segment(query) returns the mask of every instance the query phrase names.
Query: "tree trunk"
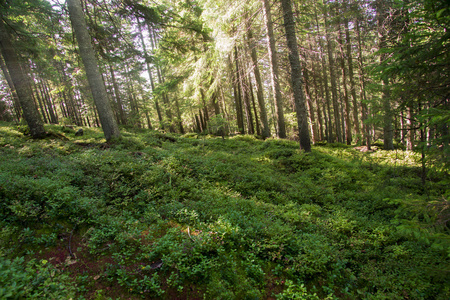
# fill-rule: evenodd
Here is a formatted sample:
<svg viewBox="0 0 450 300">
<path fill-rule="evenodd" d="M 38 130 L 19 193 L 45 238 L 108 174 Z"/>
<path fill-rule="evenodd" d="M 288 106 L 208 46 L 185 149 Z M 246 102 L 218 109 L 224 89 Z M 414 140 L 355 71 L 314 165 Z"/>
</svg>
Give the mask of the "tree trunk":
<svg viewBox="0 0 450 300">
<path fill-rule="evenodd" d="M 311 92 L 309 88 L 310 81 L 309 76 L 309 72 L 305 67 L 303 70 L 304 77 L 305 95 L 307 107 L 309 114 L 308 113 L 311 134 L 311 138 L 314 144 L 318 139 L 317 126 L 315 118 L 314 109 L 313 105 L 311 100 L 312 96 Z"/>
<path fill-rule="evenodd" d="M 407 110 L 407 117 L 406 121 L 407 125 L 407 140 L 406 138 L 407 144 L 407 150 L 413 150 L 414 146 L 415 134 L 415 130 L 412 128 L 414 127 L 412 107 L 408 107 Z"/>
<path fill-rule="evenodd" d="M 330 143 L 333 142 L 333 135 L 331 115 L 331 111 L 330 94 L 328 84 L 328 77 L 326 69 L 326 60 L 325 56 L 324 51 L 323 39 L 319 38 L 319 49 L 320 53 L 319 54 L 321 59 L 322 75 L 322 80 L 319 82 L 321 87 L 321 93 L 323 96 L 323 89 L 325 92 L 325 100 L 326 108 L 324 111 L 326 128 L 325 129 L 326 140 Z M 317 11 L 315 14 L 316 27 L 317 29 L 317 34 L 320 36 L 321 33 L 320 30 Z"/>
<path fill-rule="evenodd" d="M 393 115 L 390 101 L 391 101 L 390 97 L 389 80 L 384 75 L 381 82 L 382 90 L 382 106 L 384 111 L 383 126 L 383 130 L 384 150 L 394 150 L 393 141 L 394 130 L 393 127 Z M 386 19 L 387 15 L 387 9 L 386 5 L 385 0 L 376 0 L 375 5 L 376 5 L 377 23 L 377 31 L 379 43 L 379 50 L 385 48 L 387 44 L 387 29 L 384 23 Z M 387 55 L 383 53 L 380 57 L 380 62 L 386 59 Z"/>
<path fill-rule="evenodd" d="M 345 55 L 343 39 L 343 33 L 341 29 L 341 26 L 339 24 L 339 41 L 341 54 L 340 65 L 341 63 L 342 77 L 343 81 L 342 84 L 344 92 L 345 113 L 344 116 L 345 116 L 346 140 L 347 145 L 351 145 L 352 141 L 352 126 L 350 117 L 351 113 L 351 109 L 349 99 L 347 84 L 347 70 L 345 64 Z"/>
<path fill-rule="evenodd" d="M 334 67 L 335 62 L 334 61 L 333 54 L 332 43 L 327 25 L 327 18 L 326 16 L 327 12 L 324 13 L 325 23 L 325 30 L 326 34 L 325 35 L 327 44 L 328 58 L 329 63 L 328 65 L 330 74 L 332 99 L 334 116 L 337 140 L 340 144 L 343 142 L 341 130 L 341 124 L 339 111 L 339 107 L 337 93 L 337 89 L 335 72 Z"/>
<path fill-rule="evenodd" d="M 247 133 L 250 134 L 254 134 L 253 116 L 251 110 L 249 90 L 252 89 L 248 81 L 247 83 L 246 76 L 242 72 L 240 77 L 241 81 L 242 95 L 243 95 L 245 114 L 246 114 L 247 128 Z M 241 70 L 243 70 L 242 66 L 241 65 Z"/>
<path fill-rule="evenodd" d="M 266 108 L 264 100 L 263 91 L 263 87 L 260 72 L 258 65 L 258 61 L 256 49 L 256 46 L 254 42 L 253 35 L 251 28 L 249 28 L 247 33 L 248 35 L 248 40 L 253 67 L 253 72 L 255 76 L 256 86 L 256 94 L 259 106 L 260 115 L 262 126 L 261 134 L 264 139 L 271 135 L 269 126 L 268 121 Z"/>
<path fill-rule="evenodd" d="M 349 74 L 350 88 L 350 92 L 352 97 L 353 111 L 353 117 L 354 129 L 358 140 L 361 134 L 358 113 L 358 109 L 356 92 L 356 88 L 354 80 L 354 76 L 353 63 L 351 47 L 351 39 L 349 29 L 348 20 L 349 19 L 345 18 L 344 23 L 345 28 L 346 44 L 346 51 L 348 68 Z"/>
<path fill-rule="evenodd" d="M 311 146 L 308 125 L 308 113 L 307 115 L 305 96 L 303 90 L 303 81 L 301 67 L 299 58 L 297 40 L 295 30 L 295 24 L 292 11 L 291 0 L 281 0 L 284 18 L 284 24 L 286 35 L 287 44 L 289 51 L 289 59 L 291 67 L 291 81 L 297 116 L 297 121 L 299 129 L 300 148 L 307 152 L 311 152 Z"/>
<path fill-rule="evenodd" d="M 10 89 L 11 96 L 13 101 L 14 112 L 18 123 L 20 121 L 22 114 L 18 97 L 13 83 L 6 66 L 2 57 L 2 55 L 0 55 L 0 66 Z"/>
<path fill-rule="evenodd" d="M 181 134 L 184 134 L 185 132 L 182 122 L 182 118 L 180 108 L 179 102 L 177 96 L 175 95 L 174 99 L 176 108 L 177 118 L 177 122 L 179 130 Z"/>
<path fill-rule="evenodd" d="M 361 96 L 361 108 L 363 127 L 364 136 L 366 145 L 368 150 L 370 150 L 370 133 L 369 124 L 367 124 L 367 120 L 369 116 L 369 111 L 367 106 L 366 89 L 366 83 L 364 73 L 364 63 L 362 53 L 361 30 L 359 23 L 359 19 L 356 19 L 356 36 L 358 40 L 358 63 L 359 77 Z"/>
<path fill-rule="evenodd" d="M 242 93 L 240 70 L 238 60 L 238 55 L 237 48 L 236 45 L 234 49 L 235 51 L 235 57 L 236 75 L 235 79 L 236 79 L 235 85 L 237 85 L 236 91 L 237 89 L 236 106 L 237 117 L 238 127 L 238 131 L 242 134 L 246 133 L 245 132 L 243 116 L 242 97 Z"/>
<path fill-rule="evenodd" d="M 165 113 L 168 120 L 167 122 L 169 126 L 169 130 L 170 132 L 174 132 L 172 112 L 171 110 L 170 103 L 169 99 L 166 93 L 162 93 L 162 97 L 164 105 Z M 164 82 L 164 78 L 162 76 L 161 70 L 160 70 L 159 66 L 156 66 L 157 78 L 158 78 L 158 82 L 161 86 Z"/>
<path fill-rule="evenodd" d="M 58 122 L 58 117 L 55 109 L 54 108 L 54 103 L 51 96 L 49 92 L 48 84 L 45 81 L 41 80 L 44 89 L 45 97 L 46 95 L 45 100 L 47 103 L 48 110 L 50 115 L 50 120 L 52 124 L 57 124 Z"/>
<path fill-rule="evenodd" d="M 102 128 L 107 141 L 120 136 L 120 132 L 111 107 L 103 80 L 101 76 L 94 52 L 82 9 L 81 6 L 80 0 L 67 0 L 71 22 L 75 33 L 81 56 L 89 83 L 95 105 L 96 105 Z"/>
<path fill-rule="evenodd" d="M 269 40 L 268 45 L 271 76 L 271 82 L 273 93 L 275 100 L 275 110 L 277 118 L 277 136 L 280 138 L 286 138 L 285 120 L 284 116 L 282 99 L 280 86 L 279 81 L 279 71 L 277 53 L 275 45 L 275 39 L 273 31 L 273 27 L 271 14 L 269 0 L 262 0 L 264 8 L 265 23 L 268 37 Z"/>
<path fill-rule="evenodd" d="M 45 130 L 41 118 L 33 100 L 31 88 L 30 88 L 28 79 L 21 65 L 17 54 L 14 49 L 5 25 L 1 11 L 0 12 L 0 48 L 13 84 L 15 88 L 19 101 L 23 111 L 23 115 L 29 127 L 31 136 L 34 138 L 42 138 L 45 134 Z"/>
<path fill-rule="evenodd" d="M 155 106 L 157 113 L 160 126 L 164 129 L 162 115 L 160 107 L 158 100 L 154 94 L 153 98 L 155 102 Z M 155 90 L 155 86 L 151 68 L 147 57 L 145 57 L 147 66 L 147 70 L 149 77 L 151 85 L 152 91 L 153 93 Z M 151 32 L 152 32 L 152 30 L 149 25 L 148 27 L 147 25 L 147 29 L 149 33 L 151 45 L 152 50 L 154 50 L 155 45 L 154 45 Z M 143 42 L 142 43 L 144 48 L 145 43 Z M 144 50 L 145 52 L 145 47 Z"/>
<path fill-rule="evenodd" d="M 127 123 L 125 112 L 124 112 L 118 84 L 117 85 L 117 81 L 115 77 L 114 70 L 111 63 L 109 65 L 111 75 L 111 79 L 113 84 L 114 93 L 116 100 L 117 110 L 119 114 L 119 119 L 121 124 L 126 125 Z"/>
<path fill-rule="evenodd" d="M 254 94 L 253 89 L 253 87 L 251 83 L 251 79 L 250 74 L 248 74 L 248 78 L 250 94 L 251 102 L 253 110 L 253 112 L 255 116 L 255 118 L 256 132 L 258 136 L 261 136 L 261 132 L 259 120 L 257 111 L 256 106 Z"/>
</svg>

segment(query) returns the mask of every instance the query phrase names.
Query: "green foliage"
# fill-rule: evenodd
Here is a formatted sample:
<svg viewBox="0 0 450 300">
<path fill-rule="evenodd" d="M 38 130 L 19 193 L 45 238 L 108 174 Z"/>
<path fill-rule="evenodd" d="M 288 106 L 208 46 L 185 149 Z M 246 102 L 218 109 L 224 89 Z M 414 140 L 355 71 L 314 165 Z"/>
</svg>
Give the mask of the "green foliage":
<svg viewBox="0 0 450 300">
<path fill-rule="evenodd" d="M 70 281 L 70 277 L 65 273 L 53 267 L 48 261 L 44 260 L 39 261 L 33 260 L 26 262 L 22 256 L 11 260 L 0 257 L 0 299 L 68 299 L 75 296 L 75 288 Z"/>
<path fill-rule="evenodd" d="M 262 141 L 248 135 L 226 139 L 210 137 L 200 141 L 188 135 L 183 137 L 152 132 L 133 132 L 123 129 L 123 138 L 104 145 L 101 132 L 87 130 L 83 138 L 67 135 L 69 140 L 54 138 L 35 141 L 29 140 L 12 127 L 2 126 L 0 130 L 0 153 L 4 159 L 0 164 L 0 212 L 1 216 L 0 253 L 5 264 L 21 266 L 3 272 L 8 279 L 25 276 L 27 268 L 49 274 L 53 285 L 78 283 L 77 296 L 91 298 L 183 298 L 186 293 L 199 298 L 236 299 L 318 299 L 353 298 L 384 299 L 423 298 L 446 299 L 450 294 L 444 274 L 449 267 L 448 220 L 448 202 L 441 181 L 449 180 L 444 166 L 433 170 L 440 181 L 428 181 L 427 195 L 420 186 L 419 161 L 416 154 L 404 151 L 364 153 L 336 145 L 316 146 L 311 154 L 301 153 L 296 142 L 272 139 Z M 52 261 L 57 268 L 41 264 L 42 259 Z M 73 254 L 57 252 L 69 247 Z M 35 285 L 34 291 L 41 291 L 45 285 Z M 48 293 L 63 290 L 48 288 Z M 57 133 L 63 129 L 55 127 L 51 130 Z"/>
</svg>

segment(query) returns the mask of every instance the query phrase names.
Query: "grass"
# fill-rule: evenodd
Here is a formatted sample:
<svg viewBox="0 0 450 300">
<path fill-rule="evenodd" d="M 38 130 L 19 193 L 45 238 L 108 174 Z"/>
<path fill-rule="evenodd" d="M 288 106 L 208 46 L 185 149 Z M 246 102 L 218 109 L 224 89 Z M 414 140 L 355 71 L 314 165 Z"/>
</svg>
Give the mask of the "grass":
<svg viewBox="0 0 450 300">
<path fill-rule="evenodd" d="M 123 137 L 111 143 L 106 144 L 100 129 L 84 128 L 85 136 L 77 137 L 58 126 L 46 126 L 53 134 L 47 139 L 33 140 L 23 135 L 18 127 L 3 122 L 0 126 L 0 215 L 0 298 L 12 299 L 16 297 L 63 299 L 324 299 L 447 299 L 450 295 L 448 280 L 450 250 L 448 239 L 448 169 L 438 160 L 430 161 L 426 187 L 421 184 L 420 154 L 402 151 L 363 153 L 339 144 L 315 146 L 310 154 L 301 153 L 296 142 L 275 139 L 259 140 L 251 136 L 238 136 L 230 138 L 169 135 L 150 131 L 134 131 L 122 129 Z"/>
</svg>

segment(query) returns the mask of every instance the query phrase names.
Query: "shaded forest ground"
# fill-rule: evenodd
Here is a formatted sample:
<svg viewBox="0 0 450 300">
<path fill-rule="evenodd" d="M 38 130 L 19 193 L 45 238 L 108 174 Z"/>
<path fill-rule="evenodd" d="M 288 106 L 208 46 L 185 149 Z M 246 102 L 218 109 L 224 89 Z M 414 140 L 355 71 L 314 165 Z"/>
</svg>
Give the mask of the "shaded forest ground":
<svg viewBox="0 0 450 300">
<path fill-rule="evenodd" d="M 76 137 L 73 130 L 59 126 L 46 126 L 52 133 L 47 139 L 33 140 L 21 133 L 22 128 L 3 122 L 0 126 L 0 298 L 109 299 L 366 299 L 446 299 L 450 298 L 448 219 L 449 171 L 440 160 L 429 160 L 426 186 L 421 183 L 420 154 L 400 150 L 363 153 L 351 147 L 337 144 L 314 146 L 311 154 L 300 153 L 297 142 L 275 139 L 259 140 L 251 136 L 238 136 L 226 139 L 188 134 L 183 136 L 123 129 L 123 138 L 106 145 L 99 129 L 85 128 L 83 137 Z"/>
</svg>

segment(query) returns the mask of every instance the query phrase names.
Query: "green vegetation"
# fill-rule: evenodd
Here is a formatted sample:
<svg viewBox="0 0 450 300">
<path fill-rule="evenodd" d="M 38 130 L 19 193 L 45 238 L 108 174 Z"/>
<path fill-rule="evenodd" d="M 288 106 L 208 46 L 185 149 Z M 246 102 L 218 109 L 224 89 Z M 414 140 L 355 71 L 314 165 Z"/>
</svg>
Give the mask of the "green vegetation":
<svg viewBox="0 0 450 300">
<path fill-rule="evenodd" d="M 154 131 L 121 129 L 122 138 L 105 143 L 101 129 L 85 128 L 81 138 L 57 125 L 46 125 L 49 138 L 34 140 L 22 134 L 19 128 L 8 123 L 0 123 L 0 299 L 30 298 L 49 299 L 389 299 L 446 299 L 450 298 L 449 271 L 448 207 L 449 185 L 448 166 L 428 159 L 426 183 L 422 186 L 420 153 L 401 150 L 364 153 L 342 144 L 315 145 L 312 153 L 299 152 L 297 142 L 277 139 L 260 140 L 252 136 L 223 137 L 165 134 Z"/>
</svg>

